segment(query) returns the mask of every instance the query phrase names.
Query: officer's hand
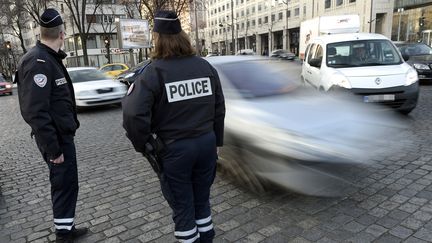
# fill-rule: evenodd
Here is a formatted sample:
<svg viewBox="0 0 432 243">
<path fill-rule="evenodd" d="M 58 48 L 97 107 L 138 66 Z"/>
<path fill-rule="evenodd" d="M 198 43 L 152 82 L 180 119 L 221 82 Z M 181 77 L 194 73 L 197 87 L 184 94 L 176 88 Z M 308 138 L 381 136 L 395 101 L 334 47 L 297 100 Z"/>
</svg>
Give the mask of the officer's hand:
<svg viewBox="0 0 432 243">
<path fill-rule="evenodd" d="M 56 164 L 60 164 L 64 162 L 64 157 L 62 153 L 59 157 L 53 160 L 49 160 L 53 163 Z"/>
</svg>

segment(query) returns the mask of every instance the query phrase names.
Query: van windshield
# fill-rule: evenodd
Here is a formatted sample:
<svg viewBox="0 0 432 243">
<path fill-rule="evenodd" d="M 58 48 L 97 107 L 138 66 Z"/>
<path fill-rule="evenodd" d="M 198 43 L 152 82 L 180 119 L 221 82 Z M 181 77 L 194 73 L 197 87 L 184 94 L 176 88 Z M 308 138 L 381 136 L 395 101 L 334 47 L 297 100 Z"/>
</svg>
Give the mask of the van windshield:
<svg viewBox="0 0 432 243">
<path fill-rule="evenodd" d="M 389 40 L 360 40 L 356 41 L 352 41 L 333 43 L 327 45 L 326 58 L 327 67 L 340 68 L 366 66 L 393 65 L 397 65 L 402 63 L 402 60 L 396 49 Z"/>
</svg>

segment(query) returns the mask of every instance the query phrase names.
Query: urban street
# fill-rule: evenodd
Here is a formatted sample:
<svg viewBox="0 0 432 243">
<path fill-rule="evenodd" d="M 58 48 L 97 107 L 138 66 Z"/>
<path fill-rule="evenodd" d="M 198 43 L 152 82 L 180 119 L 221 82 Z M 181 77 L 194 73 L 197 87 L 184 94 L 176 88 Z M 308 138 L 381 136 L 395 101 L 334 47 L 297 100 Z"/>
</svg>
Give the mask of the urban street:
<svg viewBox="0 0 432 243">
<path fill-rule="evenodd" d="M 403 144 L 400 150 L 388 157 L 374 158 L 373 165 L 354 168 L 356 182 L 347 195 L 332 198 L 307 196 L 275 188 L 263 194 L 253 193 L 241 187 L 233 179 L 218 173 L 211 191 L 211 201 L 216 232 L 215 242 L 421 242 L 432 242 L 432 126 L 431 119 L 432 85 L 421 85 L 419 102 L 416 108 L 404 119 L 409 125 L 408 130 L 387 139 Z M 122 111 L 120 106 L 113 105 L 84 110 L 79 113 L 80 127 L 76 135 L 76 141 L 80 186 L 77 210 L 76 225 L 89 227 L 90 234 L 78 242 L 175 242 L 171 211 L 161 194 L 159 180 L 143 157 L 135 152 L 122 127 Z M 54 240 L 48 169 L 30 135 L 30 128 L 23 120 L 20 113 L 16 88 L 13 95 L 0 97 L 1 156 L 0 169 L 0 242 L 48 242 Z M 287 62 L 295 76 L 300 76 L 300 65 L 296 62 Z"/>
</svg>

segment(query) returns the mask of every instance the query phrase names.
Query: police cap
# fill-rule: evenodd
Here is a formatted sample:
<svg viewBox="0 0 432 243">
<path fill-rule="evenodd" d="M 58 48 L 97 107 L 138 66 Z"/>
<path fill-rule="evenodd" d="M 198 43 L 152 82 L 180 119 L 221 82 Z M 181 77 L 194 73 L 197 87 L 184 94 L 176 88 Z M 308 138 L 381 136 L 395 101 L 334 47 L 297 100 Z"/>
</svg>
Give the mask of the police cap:
<svg viewBox="0 0 432 243">
<path fill-rule="evenodd" d="M 153 31 L 162 34 L 177 34 L 181 32 L 182 30 L 181 26 L 180 21 L 176 13 L 172 11 L 162 10 L 156 12 L 154 20 L 154 26 Z"/>
<path fill-rule="evenodd" d="M 43 27 L 50 28 L 58 26 L 64 23 L 60 15 L 56 10 L 52 8 L 47 8 L 41 16 L 40 19 L 40 25 Z"/>
</svg>

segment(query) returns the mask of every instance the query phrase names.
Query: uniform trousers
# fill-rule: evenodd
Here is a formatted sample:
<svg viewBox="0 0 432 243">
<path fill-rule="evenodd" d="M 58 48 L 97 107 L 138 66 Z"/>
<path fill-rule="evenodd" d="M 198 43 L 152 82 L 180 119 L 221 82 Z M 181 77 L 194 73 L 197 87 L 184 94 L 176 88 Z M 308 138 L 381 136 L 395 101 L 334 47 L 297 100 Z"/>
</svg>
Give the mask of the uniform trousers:
<svg viewBox="0 0 432 243">
<path fill-rule="evenodd" d="M 55 229 L 57 234 L 62 234 L 69 233 L 74 226 L 74 219 L 78 193 L 78 177 L 75 146 L 74 141 L 74 137 L 71 135 L 62 135 L 59 139 L 60 146 L 62 150 L 64 158 L 64 162 L 60 164 L 55 164 L 49 161 L 45 152 L 40 147 L 36 136 L 36 141 L 44 159 L 48 165 L 51 188 L 51 194 Z"/>
<path fill-rule="evenodd" d="M 176 140 L 165 147 L 161 154 L 161 158 L 163 170 L 161 177 L 161 186 L 163 194 L 173 211 L 173 220 L 175 224 L 175 229 L 174 236 L 181 242 L 199 242 L 203 243 L 212 242 L 215 234 L 213 227 L 209 198 L 210 194 L 210 188 L 214 181 L 216 170 L 216 139 L 213 131 L 198 137 Z"/>
</svg>

